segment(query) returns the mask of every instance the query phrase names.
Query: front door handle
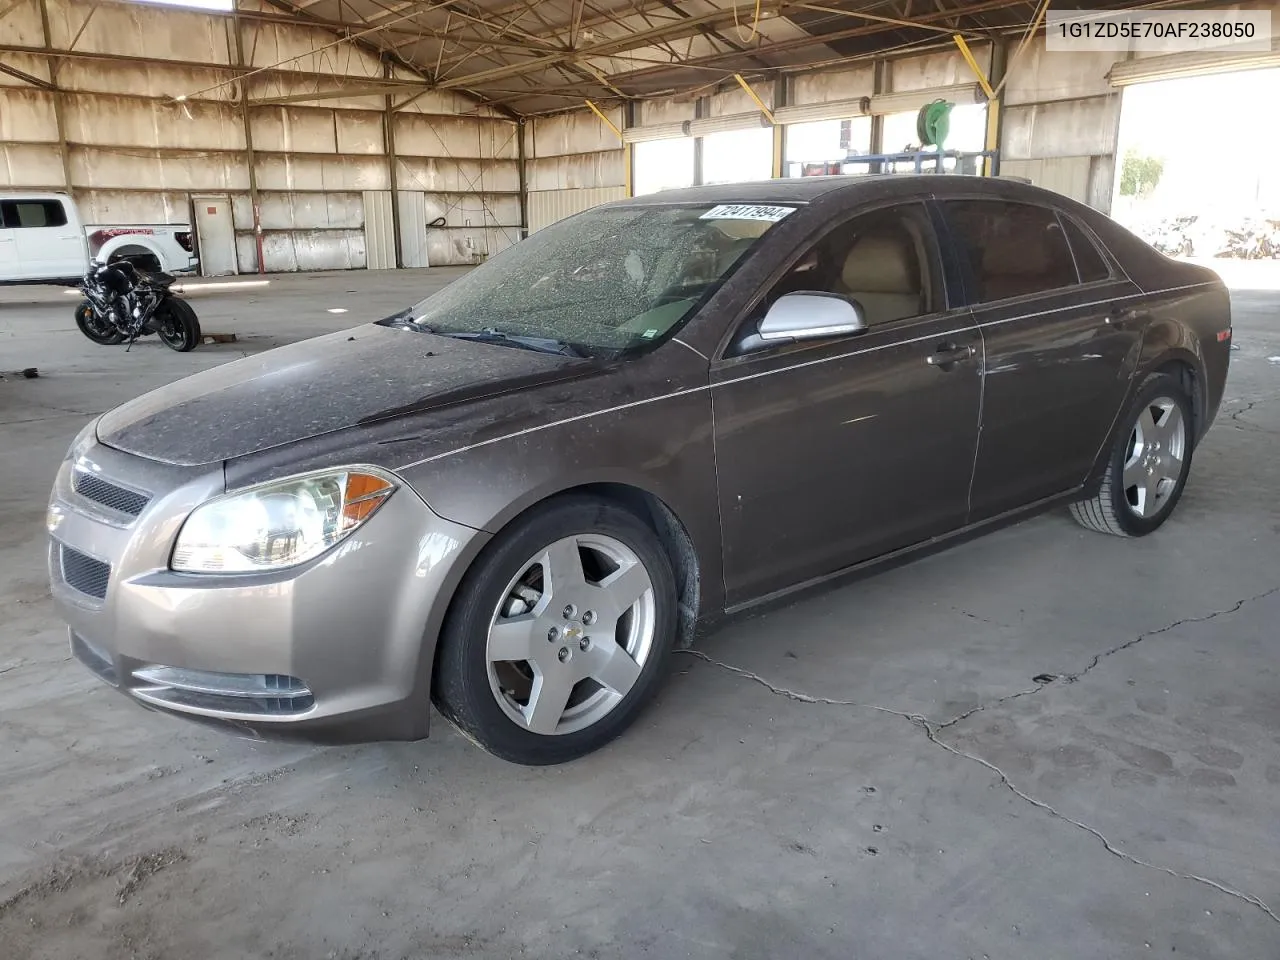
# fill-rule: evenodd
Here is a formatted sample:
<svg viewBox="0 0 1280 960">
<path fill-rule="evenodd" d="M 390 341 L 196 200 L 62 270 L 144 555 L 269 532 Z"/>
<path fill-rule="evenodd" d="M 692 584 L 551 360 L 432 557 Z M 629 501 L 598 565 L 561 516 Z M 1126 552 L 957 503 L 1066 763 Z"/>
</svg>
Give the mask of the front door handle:
<svg viewBox="0 0 1280 960">
<path fill-rule="evenodd" d="M 955 363 L 972 358 L 975 352 L 972 345 L 958 345 L 947 342 L 938 346 L 933 353 L 926 358 L 929 364 L 943 370 L 949 370 Z"/>
</svg>

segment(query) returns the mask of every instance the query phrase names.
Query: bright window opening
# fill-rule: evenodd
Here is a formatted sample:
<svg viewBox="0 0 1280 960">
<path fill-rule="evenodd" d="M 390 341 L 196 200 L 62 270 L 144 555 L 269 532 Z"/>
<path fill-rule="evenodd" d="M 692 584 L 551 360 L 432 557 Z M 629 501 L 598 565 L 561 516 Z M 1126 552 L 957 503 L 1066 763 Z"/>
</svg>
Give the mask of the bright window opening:
<svg viewBox="0 0 1280 960">
<path fill-rule="evenodd" d="M 1200 257 L 1273 258 L 1280 249 L 1280 228 L 1280 180 L 1275 160 L 1280 144 L 1280 128 L 1258 118 L 1280 93 L 1280 68 L 1140 83 L 1124 88 L 1111 215 L 1166 251 Z M 1219 160 L 1212 152 L 1215 148 L 1224 151 Z"/>
<path fill-rule="evenodd" d="M 772 175 L 773 133 L 771 128 L 755 128 L 712 134 L 703 138 L 703 156 L 702 183 L 707 184 L 734 183 L 769 179 Z"/>
<path fill-rule="evenodd" d="M 957 105 L 951 112 L 949 119 L 949 131 L 943 146 L 947 151 L 978 152 L 983 150 L 985 142 L 986 108 L 984 104 Z M 884 116 L 883 129 L 883 153 L 913 152 L 922 148 L 917 130 L 918 110 Z M 913 164 L 900 164 L 895 165 L 897 173 L 915 169 Z M 950 170 L 955 168 L 955 160 L 945 160 L 944 168 Z"/>
<path fill-rule="evenodd" d="M 641 142 L 634 145 L 634 174 L 633 191 L 636 196 L 665 190 L 692 186 L 694 181 L 694 138 L 681 138 Z"/>
<path fill-rule="evenodd" d="M 868 154 L 870 147 L 872 122 L 870 117 L 861 116 L 848 119 L 837 119 L 791 124 L 786 127 L 784 154 L 784 175 L 791 177 L 860 172 L 857 165 L 844 166 L 843 161 L 850 157 Z"/>
</svg>

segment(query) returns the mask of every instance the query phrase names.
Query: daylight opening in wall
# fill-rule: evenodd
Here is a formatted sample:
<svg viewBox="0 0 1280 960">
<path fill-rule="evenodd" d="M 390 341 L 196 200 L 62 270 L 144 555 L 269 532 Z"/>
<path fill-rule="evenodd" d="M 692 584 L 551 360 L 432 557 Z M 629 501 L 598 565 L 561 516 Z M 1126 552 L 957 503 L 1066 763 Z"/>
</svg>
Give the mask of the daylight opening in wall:
<svg viewBox="0 0 1280 960">
<path fill-rule="evenodd" d="M 985 142 L 986 104 L 963 104 L 953 108 L 949 117 L 949 131 L 944 143 L 944 148 L 949 151 L 982 152 Z M 921 145 L 917 129 L 918 111 L 914 111 L 885 115 L 883 124 L 882 153 L 912 152 L 920 149 Z M 912 164 L 898 164 L 900 171 L 914 169 Z M 948 169 L 954 169 L 954 160 L 947 160 L 943 165 Z"/>
<path fill-rule="evenodd" d="M 785 131 L 784 162 L 784 176 L 792 177 L 865 172 L 857 166 L 846 167 L 843 162 L 849 157 L 864 155 L 870 152 L 872 122 L 870 116 L 860 116 L 847 119 L 837 119 L 788 124 Z"/>
<path fill-rule="evenodd" d="M 732 183 L 771 179 L 772 172 L 773 133 L 771 128 L 753 128 L 711 134 L 703 138 L 702 183 L 707 184 Z"/>
<path fill-rule="evenodd" d="M 694 181 L 694 139 L 689 137 L 640 142 L 634 145 L 634 166 L 633 191 L 636 196 L 664 190 L 691 186 Z"/>
<path fill-rule="evenodd" d="M 1280 70 L 1274 68 L 1136 83 L 1123 89 L 1111 215 L 1164 252 L 1177 256 L 1247 259 L 1280 258 L 1280 178 L 1275 159 L 1280 148 L 1280 127 L 1260 119 L 1262 110 L 1280 95 Z M 1259 109 L 1245 109 L 1244 104 L 1257 104 Z M 1224 105 L 1238 105 L 1240 109 L 1224 109 Z"/>
</svg>

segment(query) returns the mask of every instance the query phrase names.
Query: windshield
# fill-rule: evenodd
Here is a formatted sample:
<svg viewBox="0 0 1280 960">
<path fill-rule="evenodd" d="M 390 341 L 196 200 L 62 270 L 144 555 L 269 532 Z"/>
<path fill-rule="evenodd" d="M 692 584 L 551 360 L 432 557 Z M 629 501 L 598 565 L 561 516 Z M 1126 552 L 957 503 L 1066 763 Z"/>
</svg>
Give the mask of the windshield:
<svg viewBox="0 0 1280 960">
<path fill-rule="evenodd" d="M 401 315 L 428 331 L 446 335 L 464 333 L 484 334 L 494 342 L 511 344 L 513 337 L 560 343 L 589 354 L 617 354 L 657 344 L 680 328 L 707 294 L 716 289 L 762 236 L 795 208 L 757 204 L 706 204 L 685 206 L 605 207 L 585 212 L 542 229 Z"/>
</svg>

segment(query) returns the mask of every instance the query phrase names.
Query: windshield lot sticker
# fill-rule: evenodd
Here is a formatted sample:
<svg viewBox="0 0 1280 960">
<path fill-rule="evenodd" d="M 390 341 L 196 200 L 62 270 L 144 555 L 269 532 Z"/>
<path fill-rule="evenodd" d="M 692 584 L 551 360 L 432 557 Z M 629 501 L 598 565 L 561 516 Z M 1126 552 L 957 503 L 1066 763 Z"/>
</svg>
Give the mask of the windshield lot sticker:
<svg viewBox="0 0 1280 960">
<path fill-rule="evenodd" d="M 779 221 L 794 211 L 794 207 L 751 204 L 720 204 L 701 215 L 700 219 L 706 220 L 723 219 L 748 220 L 774 222 Z"/>
</svg>

